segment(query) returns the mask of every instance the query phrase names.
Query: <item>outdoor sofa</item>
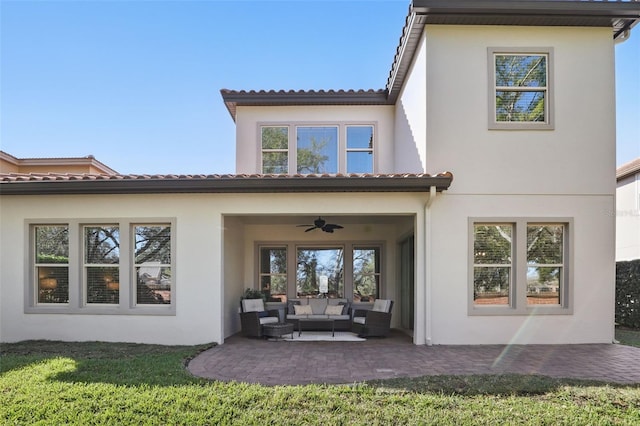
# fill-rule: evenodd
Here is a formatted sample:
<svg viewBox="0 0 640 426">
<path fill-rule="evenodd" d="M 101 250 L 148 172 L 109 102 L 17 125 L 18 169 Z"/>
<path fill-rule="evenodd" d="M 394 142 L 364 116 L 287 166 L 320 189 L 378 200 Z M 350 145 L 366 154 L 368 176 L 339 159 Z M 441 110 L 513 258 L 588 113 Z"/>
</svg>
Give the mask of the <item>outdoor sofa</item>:
<svg viewBox="0 0 640 426">
<path fill-rule="evenodd" d="M 305 330 L 332 330 L 332 325 L 325 319 L 333 319 L 333 328 L 337 331 L 349 331 L 351 328 L 351 305 L 348 299 L 340 298 L 324 298 L 314 299 L 303 298 L 299 299 L 288 299 L 287 306 L 285 312 L 285 321 L 291 323 L 298 329 L 298 321 L 301 319 L 308 320 L 304 326 Z"/>
</svg>

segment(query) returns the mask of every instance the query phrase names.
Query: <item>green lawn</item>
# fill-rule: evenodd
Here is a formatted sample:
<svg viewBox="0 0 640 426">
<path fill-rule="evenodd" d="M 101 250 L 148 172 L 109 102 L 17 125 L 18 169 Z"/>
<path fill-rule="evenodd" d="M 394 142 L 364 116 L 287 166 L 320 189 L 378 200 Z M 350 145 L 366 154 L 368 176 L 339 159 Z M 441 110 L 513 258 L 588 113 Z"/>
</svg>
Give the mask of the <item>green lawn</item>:
<svg viewBox="0 0 640 426">
<path fill-rule="evenodd" d="M 38 342 L 3 344 L 0 360 L 0 424 L 22 425 L 99 424 L 182 424 L 187 425 L 246 424 L 367 424 L 537 424 L 640 424 L 640 386 L 622 386 L 574 380 L 559 380 L 536 376 L 444 376 L 372 382 L 347 386 L 288 386 L 268 387 L 244 384 L 211 382 L 191 377 L 185 369 L 185 361 L 206 347 L 174 347 L 126 344 Z"/>
<path fill-rule="evenodd" d="M 630 346 L 640 347 L 640 330 L 636 330 L 625 328 L 617 327 L 615 333 L 616 340 L 617 340 L 622 344 Z"/>
</svg>

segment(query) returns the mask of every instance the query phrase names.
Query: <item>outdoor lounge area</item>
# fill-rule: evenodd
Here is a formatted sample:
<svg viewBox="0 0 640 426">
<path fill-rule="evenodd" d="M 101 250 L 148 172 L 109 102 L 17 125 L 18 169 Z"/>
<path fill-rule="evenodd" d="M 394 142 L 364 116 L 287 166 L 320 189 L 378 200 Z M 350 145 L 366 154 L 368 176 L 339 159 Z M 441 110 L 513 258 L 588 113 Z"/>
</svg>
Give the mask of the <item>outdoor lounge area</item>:
<svg viewBox="0 0 640 426">
<path fill-rule="evenodd" d="M 393 300 L 376 299 L 370 309 L 352 309 L 351 304 L 347 299 L 330 298 L 307 299 L 289 299 L 282 314 L 276 309 L 267 309 L 263 299 L 241 299 L 241 310 L 240 314 L 242 330 L 242 334 L 247 337 L 279 337 L 297 330 L 299 335 L 303 330 L 314 331 L 319 330 L 330 331 L 333 336 L 336 331 L 350 331 L 361 337 L 385 337 L 390 331 Z"/>
</svg>

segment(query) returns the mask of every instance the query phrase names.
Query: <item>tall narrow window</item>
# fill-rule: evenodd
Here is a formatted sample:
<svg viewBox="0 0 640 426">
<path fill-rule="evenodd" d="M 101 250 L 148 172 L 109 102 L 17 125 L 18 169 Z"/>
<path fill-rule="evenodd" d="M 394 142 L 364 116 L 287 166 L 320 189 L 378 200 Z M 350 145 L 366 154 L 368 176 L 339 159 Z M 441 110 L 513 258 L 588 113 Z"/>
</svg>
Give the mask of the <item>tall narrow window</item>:
<svg viewBox="0 0 640 426">
<path fill-rule="evenodd" d="M 261 143 L 262 145 L 262 173 L 269 174 L 288 174 L 288 127 L 281 127 L 262 127 Z"/>
<path fill-rule="evenodd" d="M 512 278 L 513 224 L 476 224 L 474 228 L 474 257 L 473 300 L 475 305 L 510 305 L 510 294 Z"/>
<path fill-rule="evenodd" d="M 319 248 L 315 249 L 297 249 L 296 296 L 310 298 L 319 297 L 340 298 L 344 297 L 344 250 L 341 248 Z"/>
<path fill-rule="evenodd" d="M 550 304 L 561 305 L 560 293 L 562 294 L 564 267 L 564 224 L 528 224 L 527 229 L 527 303 L 531 305 Z"/>
<path fill-rule="evenodd" d="M 34 227 L 35 247 L 35 273 L 37 294 L 36 295 L 38 304 L 44 303 L 65 304 L 69 302 L 69 230 L 67 225 L 39 225 Z"/>
<path fill-rule="evenodd" d="M 141 305 L 171 304 L 171 299 L 173 282 L 171 264 L 171 225 L 134 225 L 135 243 L 134 265 L 136 273 L 136 304 Z"/>
<path fill-rule="evenodd" d="M 490 60 L 492 64 L 491 74 L 493 81 L 492 117 L 490 117 L 490 128 L 499 129 L 519 129 L 552 128 L 550 95 L 551 77 L 550 69 L 551 49 L 528 49 L 505 51 L 490 48 Z"/>
<path fill-rule="evenodd" d="M 347 126 L 346 130 L 347 134 L 346 147 L 347 163 L 346 167 L 347 173 L 373 173 L 373 141 L 374 135 L 373 130 L 373 126 Z"/>
<path fill-rule="evenodd" d="M 287 299 L 287 250 L 285 247 L 281 248 L 276 248 L 262 247 L 260 250 L 260 286 L 261 290 L 268 300 L 270 298 L 279 299 L 285 303 Z"/>
<path fill-rule="evenodd" d="M 118 226 L 108 226 L 84 226 L 84 275 L 87 304 L 118 304 L 120 287 L 119 280 L 120 235 Z"/>
<path fill-rule="evenodd" d="M 324 127 L 296 127 L 297 139 L 297 173 L 304 174 L 321 174 L 326 173 L 333 174 L 338 172 L 338 127 L 328 126 Z"/>
<path fill-rule="evenodd" d="M 380 247 L 374 247 L 372 248 L 354 248 L 353 253 L 353 300 L 357 302 L 372 302 L 379 297 L 380 283 L 381 274 L 380 271 Z"/>
</svg>

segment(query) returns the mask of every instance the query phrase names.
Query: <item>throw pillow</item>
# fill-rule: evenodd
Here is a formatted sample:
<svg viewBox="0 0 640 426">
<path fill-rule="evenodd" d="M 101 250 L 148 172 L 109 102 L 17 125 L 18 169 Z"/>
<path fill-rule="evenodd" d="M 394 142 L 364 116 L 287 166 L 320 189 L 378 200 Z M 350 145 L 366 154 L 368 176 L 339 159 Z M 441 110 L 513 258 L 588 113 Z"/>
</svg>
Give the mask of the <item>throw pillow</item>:
<svg viewBox="0 0 640 426">
<path fill-rule="evenodd" d="M 310 305 L 294 305 L 295 313 L 295 315 L 311 315 L 312 313 L 312 309 Z"/>
<path fill-rule="evenodd" d="M 324 313 L 327 315 L 341 315 L 342 313 L 343 307 L 339 305 L 328 305 L 326 308 Z"/>
</svg>

